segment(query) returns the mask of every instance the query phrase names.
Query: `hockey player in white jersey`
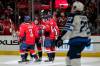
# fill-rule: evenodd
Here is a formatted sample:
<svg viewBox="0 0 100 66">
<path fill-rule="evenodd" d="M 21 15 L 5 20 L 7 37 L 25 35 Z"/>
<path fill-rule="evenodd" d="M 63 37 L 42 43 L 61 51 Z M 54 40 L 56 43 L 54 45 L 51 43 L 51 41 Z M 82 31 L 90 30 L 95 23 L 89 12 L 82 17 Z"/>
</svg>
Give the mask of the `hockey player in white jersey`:
<svg viewBox="0 0 100 66">
<path fill-rule="evenodd" d="M 89 38 L 91 34 L 90 31 L 89 27 L 88 26 L 88 20 L 87 15 L 86 17 L 83 13 L 84 9 L 84 6 L 81 2 L 77 1 L 73 3 L 71 13 L 68 17 L 68 19 L 66 23 L 64 31 L 66 31 L 66 32 L 62 38 L 64 40 L 68 39 L 69 40 L 68 44 L 69 46 L 69 50 L 67 54 L 66 65 L 69 66 L 81 66 L 81 62 L 80 61 L 81 57 L 81 53 L 85 47 L 85 46 L 89 46 L 91 41 L 91 39 Z"/>
</svg>

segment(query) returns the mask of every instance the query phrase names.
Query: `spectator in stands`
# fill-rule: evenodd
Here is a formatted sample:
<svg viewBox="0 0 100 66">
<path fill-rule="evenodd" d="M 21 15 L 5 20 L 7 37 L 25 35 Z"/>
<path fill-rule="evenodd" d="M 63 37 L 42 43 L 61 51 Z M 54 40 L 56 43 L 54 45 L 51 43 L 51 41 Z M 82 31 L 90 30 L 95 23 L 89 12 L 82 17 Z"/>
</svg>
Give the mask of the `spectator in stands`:
<svg viewBox="0 0 100 66">
<path fill-rule="evenodd" d="M 57 23 L 59 27 L 63 27 L 66 22 L 67 19 L 64 12 L 61 12 L 59 19 L 58 17 L 58 22 Z"/>
</svg>

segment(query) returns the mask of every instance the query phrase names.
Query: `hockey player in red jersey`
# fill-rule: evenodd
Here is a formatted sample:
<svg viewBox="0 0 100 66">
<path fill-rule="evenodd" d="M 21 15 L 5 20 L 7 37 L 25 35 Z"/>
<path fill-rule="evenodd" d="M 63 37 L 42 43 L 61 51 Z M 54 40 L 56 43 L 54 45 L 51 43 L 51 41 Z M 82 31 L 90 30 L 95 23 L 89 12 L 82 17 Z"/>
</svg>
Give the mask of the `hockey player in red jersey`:
<svg viewBox="0 0 100 66">
<path fill-rule="evenodd" d="M 46 62 L 53 61 L 54 61 L 55 55 L 55 39 L 56 41 L 58 34 L 59 36 L 59 30 L 56 24 L 53 19 L 52 20 L 50 15 L 50 17 L 48 16 L 44 18 L 45 21 L 43 23 L 45 27 L 44 32 L 45 38 L 44 42 L 44 46 L 45 46 L 48 57 L 48 61 L 47 59 Z"/>
<path fill-rule="evenodd" d="M 37 34 L 35 32 L 35 24 L 30 21 L 30 17 L 29 16 L 25 16 L 25 19 L 24 17 L 25 22 L 20 25 L 19 31 L 19 35 L 20 49 L 20 53 L 22 61 L 20 62 L 25 62 L 27 60 L 27 56 L 26 58 L 27 54 L 26 56 L 25 53 L 28 49 L 31 54 L 33 58 L 34 57 L 37 62 L 38 58 L 38 55 L 37 57 L 36 53 L 34 49 L 35 43 L 35 38 Z"/>
<path fill-rule="evenodd" d="M 54 61 L 55 57 L 55 51 L 56 53 L 55 44 L 56 46 L 55 42 L 57 39 L 59 35 L 59 29 L 54 19 L 50 16 L 49 19 L 51 31 L 50 33 L 51 45 L 52 43 L 51 48 L 51 53 L 52 61 Z"/>
<path fill-rule="evenodd" d="M 38 52 L 39 60 L 42 61 L 42 50 L 41 37 L 41 33 L 42 35 L 41 31 L 41 27 L 40 22 L 38 17 L 35 17 L 34 24 L 36 25 L 35 29 L 37 30 L 35 31 L 37 35 L 36 37 L 36 41 L 35 41 Z"/>
</svg>

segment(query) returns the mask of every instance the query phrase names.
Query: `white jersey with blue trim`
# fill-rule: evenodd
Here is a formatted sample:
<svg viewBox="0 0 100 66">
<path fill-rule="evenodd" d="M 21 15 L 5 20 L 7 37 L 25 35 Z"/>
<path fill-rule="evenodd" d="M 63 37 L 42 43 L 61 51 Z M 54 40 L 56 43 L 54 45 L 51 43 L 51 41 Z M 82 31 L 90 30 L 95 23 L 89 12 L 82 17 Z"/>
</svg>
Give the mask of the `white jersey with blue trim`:
<svg viewBox="0 0 100 66">
<path fill-rule="evenodd" d="M 72 14 L 68 16 L 68 19 L 65 25 L 64 31 L 65 29 L 66 33 L 62 38 L 63 39 L 68 39 L 76 37 L 89 37 L 91 35 L 90 30 L 88 26 L 88 20 L 87 16 L 83 15 L 79 13 L 77 14 Z"/>
</svg>

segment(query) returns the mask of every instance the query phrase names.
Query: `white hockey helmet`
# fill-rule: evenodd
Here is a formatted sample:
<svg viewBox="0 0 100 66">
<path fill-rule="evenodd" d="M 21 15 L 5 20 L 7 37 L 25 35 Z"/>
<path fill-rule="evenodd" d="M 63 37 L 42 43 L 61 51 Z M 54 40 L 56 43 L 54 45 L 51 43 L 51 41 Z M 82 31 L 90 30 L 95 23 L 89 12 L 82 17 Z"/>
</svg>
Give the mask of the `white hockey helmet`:
<svg viewBox="0 0 100 66">
<path fill-rule="evenodd" d="M 79 11 L 83 11 L 84 9 L 84 4 L 78 1 L 75 1 L 72 6 L 72 10 L 71 8 L 72 12 Z"/>
</svg>

